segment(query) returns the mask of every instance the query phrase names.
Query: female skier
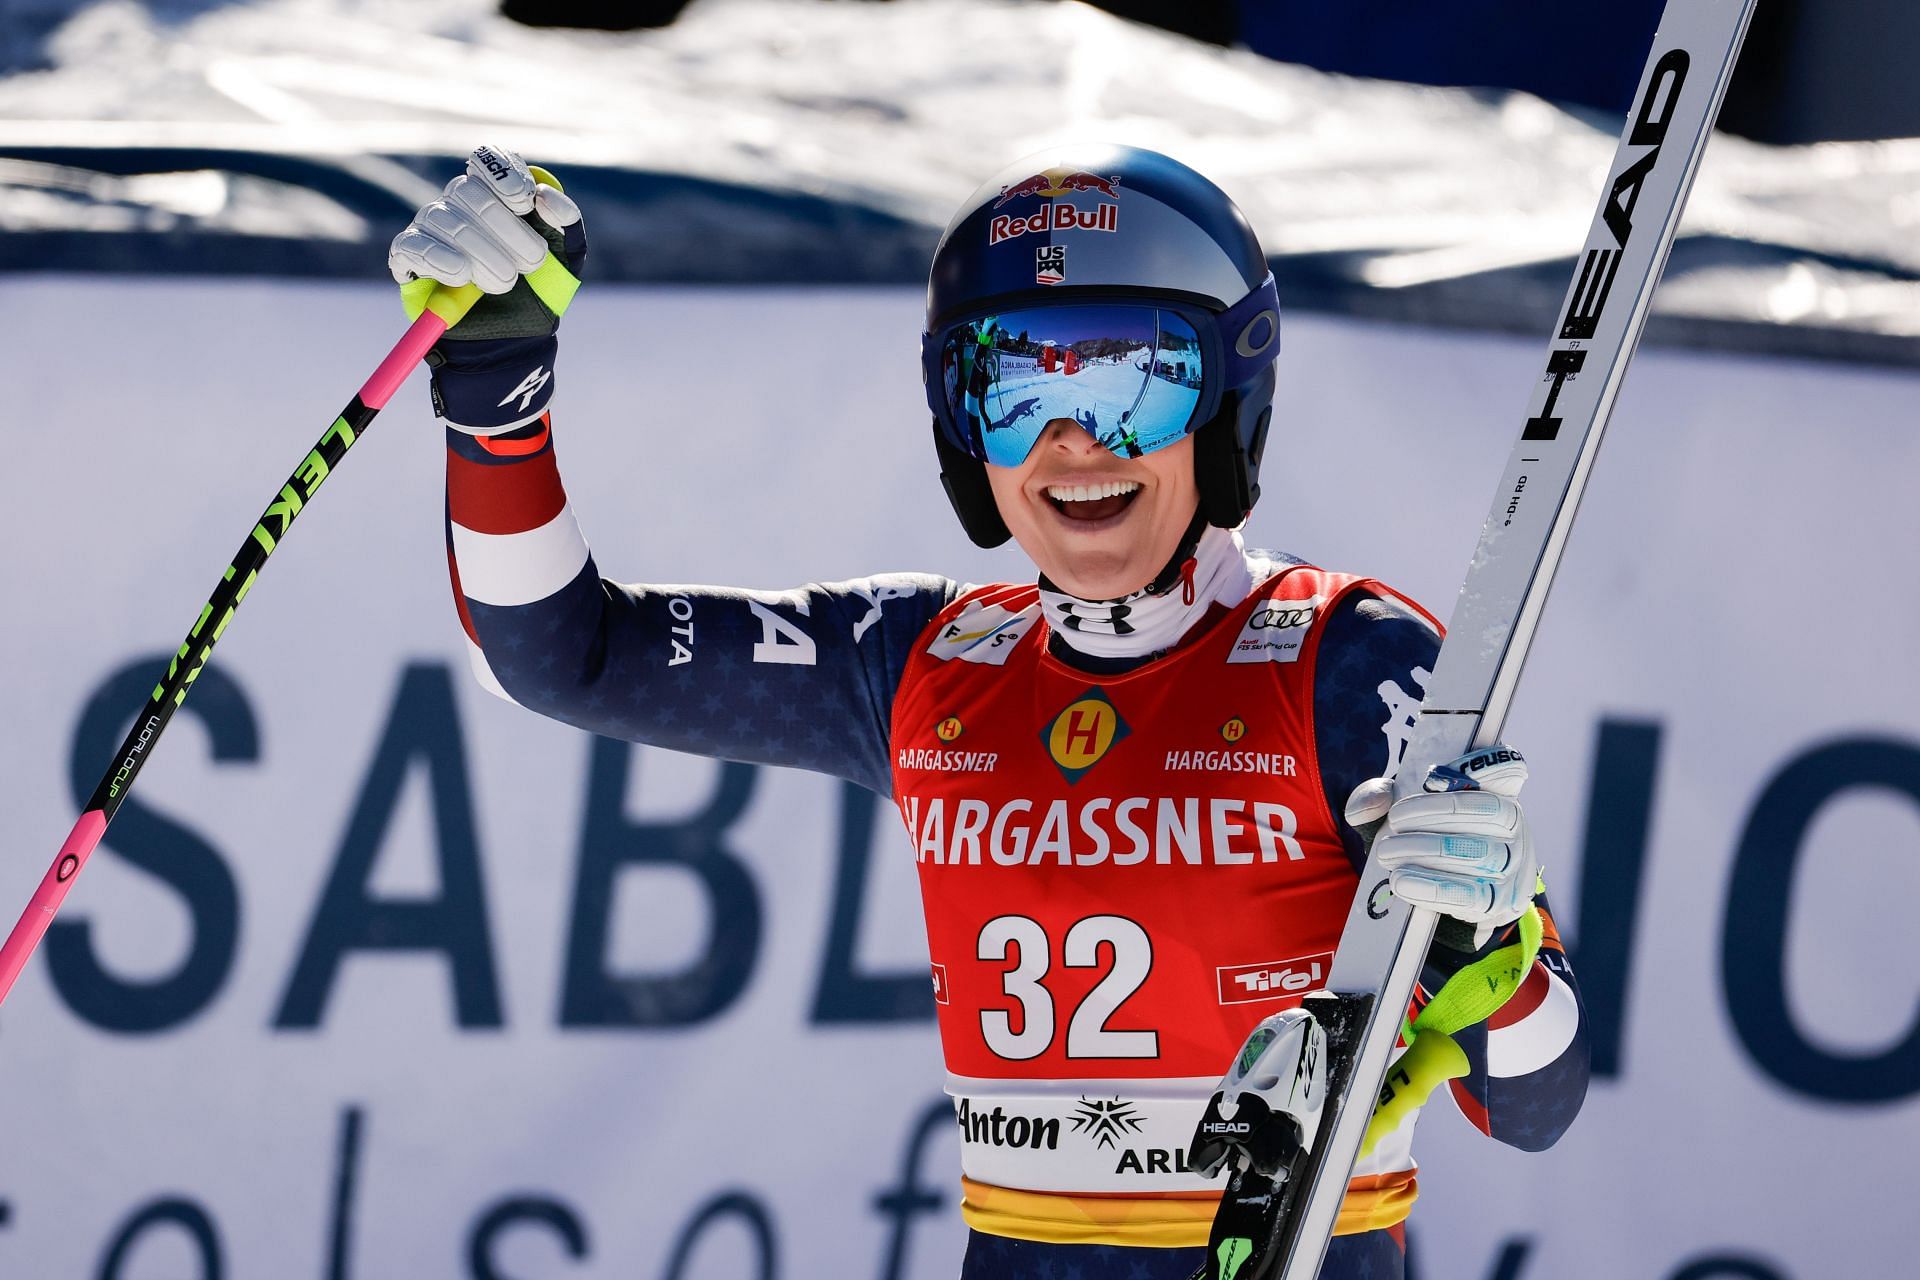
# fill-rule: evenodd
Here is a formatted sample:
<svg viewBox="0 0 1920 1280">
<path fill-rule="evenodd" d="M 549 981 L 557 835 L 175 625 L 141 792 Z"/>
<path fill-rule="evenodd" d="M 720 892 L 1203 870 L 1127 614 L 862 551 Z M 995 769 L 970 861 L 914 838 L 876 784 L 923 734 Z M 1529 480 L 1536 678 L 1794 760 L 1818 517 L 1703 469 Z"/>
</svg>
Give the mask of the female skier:
<svg viewBox="0 0 1920 1280">
<path fill-rule="evenodd" d="M 1244 547 L 1238 530 L 1259 497 L 1280 341 L 1274 282 L 1253 232 L 1219 188 L 1169 157 L 1130 147 L 1078 145 L 1020 160 L 978 188 L 944 232 L 931 265 L 922 364 L 942 484 L 967 535 L 985 547 L 1013 538 L 1038 570 L 1033 581 L 970 588 L 931 575 L 893 574 L 779 592 L 615 584 L 602 578 L 562 490 L 548 413 L 559 319 L 575 289 L 586 245 L 579 209 L 548 174 L 487 146 L 393 243 L 389 266 L 416 311 L 435 282 L 477 284 L 487 295 L 432 353 L 434 406 L 448 428 L 447 513 L 454 593 L 478 677 L 499 695 L 585 730 L 702 755 L 814 769 L 859 783 L 897 803 L 921 880 L 940 1031 L 962 1148 L 964 1280 L 1185 1280 L 1199 1266 L 1221 1187 L 1186 1161 L 1197 1120 L 1250 1028 L 1324 979 L 1371 837 L 1380 839 L 1396 895 L 1444 913 L 1419 998 L 1513 937 L 1522 914 L 1540 905 L 1544 937 L 1529 976 L 1498 1014 L 1455 1037 L 1464 1056 L 1450 1092 L 1470 1121 L 1495 1139 L 1533 1151 L 1552 1144 L 1579 1110 L 1588 1077 L 1582 1014 L 1570 968 L 1539 896 L 1538 864 L 1516 800 L 1525 768 L 1510 751 L 1483 777 L 1457 761 L 1450 786 L 1481 784 L 1474 805 L 1434 807 L 1418 794 L 1389 807 L 1389 788 L 1440 639 L 1429 614 L 1378 582 Z M 1416 1173 L 1409 1113 L 1378 1137 L 1355 1171 L 1322 1276 L 1400 1277 Z"/>
</svg>

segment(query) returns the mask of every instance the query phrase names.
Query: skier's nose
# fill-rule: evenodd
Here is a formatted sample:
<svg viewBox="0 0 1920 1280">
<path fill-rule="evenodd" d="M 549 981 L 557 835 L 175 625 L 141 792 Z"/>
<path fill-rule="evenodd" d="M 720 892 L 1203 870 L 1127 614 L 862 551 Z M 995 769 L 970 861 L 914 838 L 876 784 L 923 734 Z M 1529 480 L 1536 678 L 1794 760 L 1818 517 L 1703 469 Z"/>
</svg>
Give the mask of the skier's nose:
<svg viewBox="0 0 1920 1280">
<path fill-rule="evenodd" d="M 1052 419 L 1047 423 L 1044 441 L 1048 446 L 1072 455 L 1091 454 L 1104 451 L 1089 430 L 1073 419 L 1062 417 Z"/>
</svg>

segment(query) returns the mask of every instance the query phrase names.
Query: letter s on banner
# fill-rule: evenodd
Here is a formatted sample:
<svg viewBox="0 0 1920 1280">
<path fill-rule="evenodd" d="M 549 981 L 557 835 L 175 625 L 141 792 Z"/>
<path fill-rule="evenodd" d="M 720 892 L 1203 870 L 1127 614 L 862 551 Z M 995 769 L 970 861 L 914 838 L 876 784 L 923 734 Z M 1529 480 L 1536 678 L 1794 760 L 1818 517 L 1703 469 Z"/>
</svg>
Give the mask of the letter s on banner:
<svg viewBox="0 0 1920 1280">
<path fill-rule="evenodd" d="M 148 981 L 129 981 L 112 975 L 97 961 L 90 918 L 55 919 L 44 940 L 48 971 L 56 991 L 77 1016 L 106 1032 L 149 1033 L 173 1028 L 197 1015 L 217 996 L 231 971 L 237 943 L 240 906 L 235 880 L 220 852 L 200 834 L 153 811 L 138 796 L 128 795 L 103 846 L 172 887 L 184 900 L 193 925 L 186 957 L 172 974 Z M 88 700 L 74 736 L 68 775 L 76 805 L 83 807 L 99 777 L 100 762 L 115 750 L 126 728 L 126 708 L 144 706 L 156 667 L 165 667 L 168 655 L 144 655 L 115 670 Z M 200 718 L 207 729 L 211 758 L 222 762 L 259 760 L 259 730 L 247 694 L 223 668 L 209 667 L 201 673 L 194 697 L 180 711 Z"/>
</svg>

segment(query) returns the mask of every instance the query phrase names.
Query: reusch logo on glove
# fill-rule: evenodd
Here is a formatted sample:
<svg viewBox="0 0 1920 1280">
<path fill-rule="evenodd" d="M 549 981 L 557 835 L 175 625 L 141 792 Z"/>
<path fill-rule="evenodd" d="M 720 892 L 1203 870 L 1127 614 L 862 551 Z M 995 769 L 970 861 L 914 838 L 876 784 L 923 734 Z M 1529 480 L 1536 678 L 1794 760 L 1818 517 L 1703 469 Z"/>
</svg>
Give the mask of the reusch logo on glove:
<svg viewBox="0 0 1920 1280">
<path fill-rule="evenodd" d="M 553 375 L 542 366 L 537 366 L 534 370 L 527 374 L 519 384 L 498 402 L 497 407 L 504 407 L 516 397 L 520 397 L 519 412 L 527 412 L 534 396 L 545 386 Z"/>
<path fill-rule="evenodd" d="M 489 148 L 482 147 L 475 150 L 474 156 L 493 176 L 497 180 L 505 180 L 512 171 L 510 165 Z"/>
<path fill-rule="evenodd" d="M 1463 762 L 1459 767 L 1461 771 L 1470 775 L 1478 773 L 1497 765 L 1519 762 L 1524 762 L 1524 757 L 1518 752 L 1509 748 L 1501 748 L 1475 755 Z"/>
</svg>

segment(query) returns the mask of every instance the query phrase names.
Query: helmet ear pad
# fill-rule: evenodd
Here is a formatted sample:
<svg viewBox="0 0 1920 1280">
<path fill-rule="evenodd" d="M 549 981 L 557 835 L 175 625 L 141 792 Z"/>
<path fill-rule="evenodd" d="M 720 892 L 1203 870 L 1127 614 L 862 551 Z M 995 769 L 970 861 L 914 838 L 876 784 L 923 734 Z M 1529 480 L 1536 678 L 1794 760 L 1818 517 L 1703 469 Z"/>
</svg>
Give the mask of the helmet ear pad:
<svg viewBox="0 0 1920 1280">
<path fill-rule="evenodd" d="M 1200 515 L 1211 525 L 1229 530 L 1242 525 L 1260 496 L 1258 473 L 1269 430 L 1275 374 L 1269 366 L 1254 381 L 1226 393 L 1218 413 L 1195 431 L 1194 465 Z"/>
<path fill-rule="evenodd" d="M 940 469 L 941 484 L 965 532 L 978 547 L 992 549 L 1010 540 L 1011 534 L 1000 514 L 985 471 L 985 464 L 956 448 L 947 438 L 935 419 L 933 432 Z"/>
</svg>

